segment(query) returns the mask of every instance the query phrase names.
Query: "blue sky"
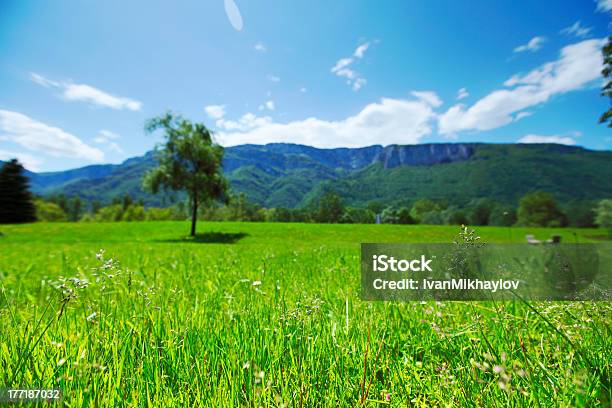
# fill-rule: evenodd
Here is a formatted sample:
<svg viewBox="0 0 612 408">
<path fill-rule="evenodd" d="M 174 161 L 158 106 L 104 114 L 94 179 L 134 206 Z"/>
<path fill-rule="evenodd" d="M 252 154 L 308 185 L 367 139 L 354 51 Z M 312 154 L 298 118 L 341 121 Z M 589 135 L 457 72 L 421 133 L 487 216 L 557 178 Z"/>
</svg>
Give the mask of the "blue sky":
<svg viewBox="0 0 612 408">
<path fill-rule="evenodd" d="M 505 1 L 359 1 L 209 0 L 169 2 L 153 1 L 53 1 L 0 0 L 0 159 L 18 156 L 31 170 L 53 171 L 96 163 L 115 163 L 150 150 L 161 136 L 143 134 L 144 120 L 171 109 L 214 130 L 218 141 L 227 146 L 245 143 L 292 142 L 324 147 L 449 142 L 556 142 L 609 150 L 612 146 L 611 130 L 596 122 L 610 102 L 600 96 L 601 47 L 610 31 L 612 0 L 563 2 Z"/>
</svg>

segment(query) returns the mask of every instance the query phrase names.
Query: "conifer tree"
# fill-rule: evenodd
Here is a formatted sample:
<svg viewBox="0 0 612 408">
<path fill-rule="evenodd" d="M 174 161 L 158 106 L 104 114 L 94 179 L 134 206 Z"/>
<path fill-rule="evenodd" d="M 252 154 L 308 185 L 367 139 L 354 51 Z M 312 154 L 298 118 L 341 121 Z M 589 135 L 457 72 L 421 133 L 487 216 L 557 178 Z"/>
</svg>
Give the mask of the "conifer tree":
<svg viewBox="0 0 612 408">
<path fill-rule="evenodd" d="M 36 219 L 35 208 L 29 188 L 29 180 L 24 174 L 24 167 L 15 159 L 5 163 L 0 170 L 0 224 L 35 222 Z"/>
</svg>

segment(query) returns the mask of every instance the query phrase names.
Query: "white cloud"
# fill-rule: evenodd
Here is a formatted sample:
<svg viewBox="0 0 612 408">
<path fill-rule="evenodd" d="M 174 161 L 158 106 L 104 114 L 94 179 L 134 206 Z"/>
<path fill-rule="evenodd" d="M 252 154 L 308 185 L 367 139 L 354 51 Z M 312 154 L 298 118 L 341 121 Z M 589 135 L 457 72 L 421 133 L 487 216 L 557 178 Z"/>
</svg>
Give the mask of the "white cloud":
<svg viewBox="0 0 612 408">
<path fill-rule="evenodd" d="M 28 170 L 36 172 L 40 170 L 40 165 L 44 162 L 41 159 L 26 153 L 16 152 L 12 151 L 0 150 L 0 160 L 7 161 L 15 158 Z"/>
<path fill-rule="evenodd" d="M 299 91 L 302 93 L 306 93 L 307 92 L 307 88 L 305 87 L 301 87 Z"/>
<path fill-rule="evenodd" d="M 554 96 L 583 88 L 592 81 L 599 79 L 602 65 L 601 47 L 605 44 L 605 39 L 593 39 L 566 46 L 561 50 L 559 59 L 545 64 L 522 76 L 516 75 L 507 80 L 504 84 L 509 89 L 499 89 L 490 93 L 469 107 L 463 104 L 454 105 L 439 117 L 438 127 L 441 134 L 452 134 L 456 132 L 467 130 L 489 130 L 506 125 L 519 118 L 516 114 L 528 108 L 544 103 Z"/>
<path fill-rule="evenodd" d="M 30 73 L 30 77 L 32 81 L 40 85 L 48 88 L 51 87 L 59 87 L 61 83 L 54 81 L 50 80 L 36 73 Z"/>
<path fill-rule="evenodd" d="M 266 109 L 272 111 L 276 110 L 275 109 L 275 104 L 273 100 L 269 100 L 264 103 L 259 105 L 258 109 L 261 111 Z"/>
<path fill-rule="evenodd" d="M 104 130 L 100 130 L 99 135 L 104 138 L 108 140 L 116 140 L 120 138 L 120 135 L 111 131 L 102 129 Z"/>
<path fill-rule="evenodd" d="M 335 65 L 331 70 L 332 73 L 335 73 L 343 69 L 351 64 L 354 60 L 351 58 L 343 58 L 339 60 L 338 60 Z"/>
<path fill-rule="evenodd" d="M 267 49 L 266 45 L 260 42 L 259 42 L 255 44 L 253 48 L 255 51 L 262 52 L 262 53 L 267 51 Z"/>
<path fill-rule="evenodd" d="M 517 121 L 518 121 L 526 117 L 528 117 L 532 115 L 534 113 L 526 111 L 521 111 L 523 112 L 518 112 L 515 116 L 514 120 Z"/>
<path fill-rule="evenodd" d="M 467 88 L 464 87 L 464 88 L 459 89 L 456 99 L 459 100 L 463 99 L 469 96 L 469 91 L 468 93 Z"/>
<path fill-rule="evenodd" d="M 267 79 L 272 82 L 276 82 L 276 83 L 280 82 L 280 77 L 270 74 L 268 76 L 267 74 Z"/>
<path fill-rule="evenodd" d="M 88 102 L 89 104 L 120 110 L 126 109 L 134 111 L 137 111 L 141 109 L 141 103 L 132 99 L 123 97 L 119 97 L 109 94 L 91 86 L 82 84 L 69 84 L 64 88 L 63 96 L 68 100 Z"/>
<path fill-rule="evenodd" d="M 412 91 L 411 94 L 418 99 L 423 101 L 435 108 L 440 107 L 443 103 L 436 93 L 431 91 Z"/>
<path fill-rule="evenodd" d="M 225 116 L 226 112 L 225 109 L 225 105 L 209 105 L 204 108 L 204 109 L 206 113 L 210 118 L 215 119 L 219 119 Z"/>
<path fill-rule="evenodd" d="M 67 157 L 80 158 L 98 162 L 104 160 L 104 153 L 100 150 L 87 145 L 77 137 L 58 128 L 50 126 L 17 112 L 4 110 L 0 110 L 0 134 L 12 142 L 16 143 L 30 150 L 47 154 L 57 157 Z"/>
<path fill-rule="evenodd" d="M 106 146 L 105 147 L 109 150 L 119 154 L 123 154 L 123 151 L 119 144 L 114 141 L 120 138 L 120 135 L 108 130 L 103 130 L 99 131 L 98 135 L 93 139 L 95 143 Z"/>
<path fill-rule="evenodd" d="M 258 117 L 249 112 L 237 121 L 217 121 L 219 130 L 216 134 L 218 141 L 222 144 L 228 146 L 246 143 L 255 143 L 262 144 L 276 142 L 287 142 L 304 144 L 319 147 L 354 147 L 378 144 L 410 144 L 417 143 L 432 132 L 431 123 L 435 116 L 431 103 L 422 98 L 418 99 L 399 99 L 383 98 L 379 102 L 369 104 L 355 115 L 334 122 L 313 117 L 286 123 L 276 123 L 269 117 Z"/>
<path fill-rule="evenodd" d="M 336 70 L 332 69 L 332 72 L 336 74 L 337 76 L 341 77 L 345 77 L 350 82 L 347 82 L 350 86 L 351 82 L 357 78 L 357 73 L 354 71 L 348 68 L 341 68 L 343 69 Z"/>
<path fill-rule="evenodd" d="M 597 11 L 603 12 L 607 12 L 612 10 L 612 0 L 596 0 L 597 4 Z"/>
<path fill-rule="evenodd" d="M 536 36 L 538 37 L 534 37 L 526 44 L 515 47 L 513 52 L 518 53 L 527 51 L 534 52 L 540 49 L 546 40 L 544 37 Z"/>
<path fill-rule="evenodd" d="M 69 80 L 65 81 L 56 81 L 48 79 L 41 75 L 35 73 L 31 73 L 31 80 L 40 85 L 48 88 L 53 87 L 61 90 L 61 95 L 64 99 L 72 101 L 80 101 L 90 103 L 88 104 L 120 110 L 125 109 L 135 111 L 141 110 L 141 102 L 125 97 L 121 97 L 110 94 L 89 85 L 83 84 L 76 84 Z"/>
<path fill-rule="evenodd" d="M 366 43 L 359 45 L 355 50 L 353 54 L 353 57 L 362 59 L 365 53 L 368 49 L 371 43 L 367 42 Z"/>
<path fill-rule="evenodd" d="M 570 35 L 574 35 L 581 38 L 585 37 L 591 32 L 592 28 L 593 27 L 582 27 L 580 21 L 576 21 L 574 24 L 561 30 L 562 35 L 563 34 Z"/>
<path fill-rule="evenodd" d="M 361 89 L 367 82 L 368 81 L 364 78 L 356 78 L 352 84 L 352 89 L 355 91 L 357 91 Z"/>
<path fill-rule="evenodd" d="M 352 57 L 342 58 L 337 61 L 335 65 L 331 68 L 331 72 L 337 76 L 346 79 L 346 83 L 355 91 L 357 91 L 363 87 L 368 81 L 359 74 L 359 73 L 348 67 L 351 65 L 358 59 L 362 59 L 370 45 L 369 41 L 360 45 L 355 50 Z"/>
<path fill-rule="evenodd" d="M 563 136 L 555 135 L 547 136 L 532 134 L 528 134 L 519 139 L 516 143 L 552 143 L 568 145 L 575 145 L 576 141 L 572 138 L 567 136 Z"/>
<path fill-rule="evenodd" d="M 253 129 L 263 127 L 272 123 L 272 119 L 268 116 L 262 117 L 258 117 L 252 113 L 248 113 L 243 115 L 240 119 L 236 121 L 221 119 L 216 122 L 216 126 L 221 129 L 228 131 L 233 131 L 244 132 L 249 131 Z"/>
</svg>

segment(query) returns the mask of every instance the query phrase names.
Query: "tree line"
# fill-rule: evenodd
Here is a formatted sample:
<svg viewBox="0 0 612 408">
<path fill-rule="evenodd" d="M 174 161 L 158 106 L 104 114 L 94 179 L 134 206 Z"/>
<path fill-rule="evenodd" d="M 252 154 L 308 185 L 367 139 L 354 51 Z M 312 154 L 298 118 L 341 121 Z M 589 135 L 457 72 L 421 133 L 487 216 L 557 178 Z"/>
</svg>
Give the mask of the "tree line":
<svg viewBox="0 0 612 408">
<path fill-rule="evenodd" d="M 561 207 L 550 193 L 536 191 L 525 195 L 515 207 L 485 198 L 475 199 L 462 206 L 428 199 L 418 199 L 411 205 L 387 205 L 379 201 L 371 201 L 364 207 L 347 206 L 338 194 L 330 191 L 304 208 L 266 208 L 252 202 L 242 193 L 230 196 L 226 203 L 204 206 L 198 210 L 197 219 L 205 221 L 288 222 L 364 224 L 379 222 L 385 224 L 406 224 L 500 226 L 564 227 L 590 228 L 599 226 L 608 227 L 612 216 L 612 200 L 588 201 L 577 201 Z M 192 215 L 188 202 L 181 202 L 169 207 L 146 207 L 142 200 L 135 201 L 128 195 L 117 197 L 105 207 L 98 201 L 87 203 L 77 197 L 69 198 L 61 194 L 43 198 L 39 197 L 34 199 L 35 216 L 41 222 L 65 222 L 69 221 L 98 222 L 184 220 Z"/>
</svg>

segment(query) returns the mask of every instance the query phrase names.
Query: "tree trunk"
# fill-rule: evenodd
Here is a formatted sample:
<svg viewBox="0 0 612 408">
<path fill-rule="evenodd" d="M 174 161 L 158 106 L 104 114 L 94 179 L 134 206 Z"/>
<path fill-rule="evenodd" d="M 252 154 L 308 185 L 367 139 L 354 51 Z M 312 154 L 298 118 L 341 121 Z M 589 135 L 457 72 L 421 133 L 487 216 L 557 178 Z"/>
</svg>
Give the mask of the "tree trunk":
<svg viewBox="0 0 612 408">
<path fill-rule="evenodd" d="M 193 196 L 192 215 L 191 236 L 195 238 L 196 232 L 197 214 L 198 206 L 198 202 L 197 193 L 194 192 Z"/>
</svg>

